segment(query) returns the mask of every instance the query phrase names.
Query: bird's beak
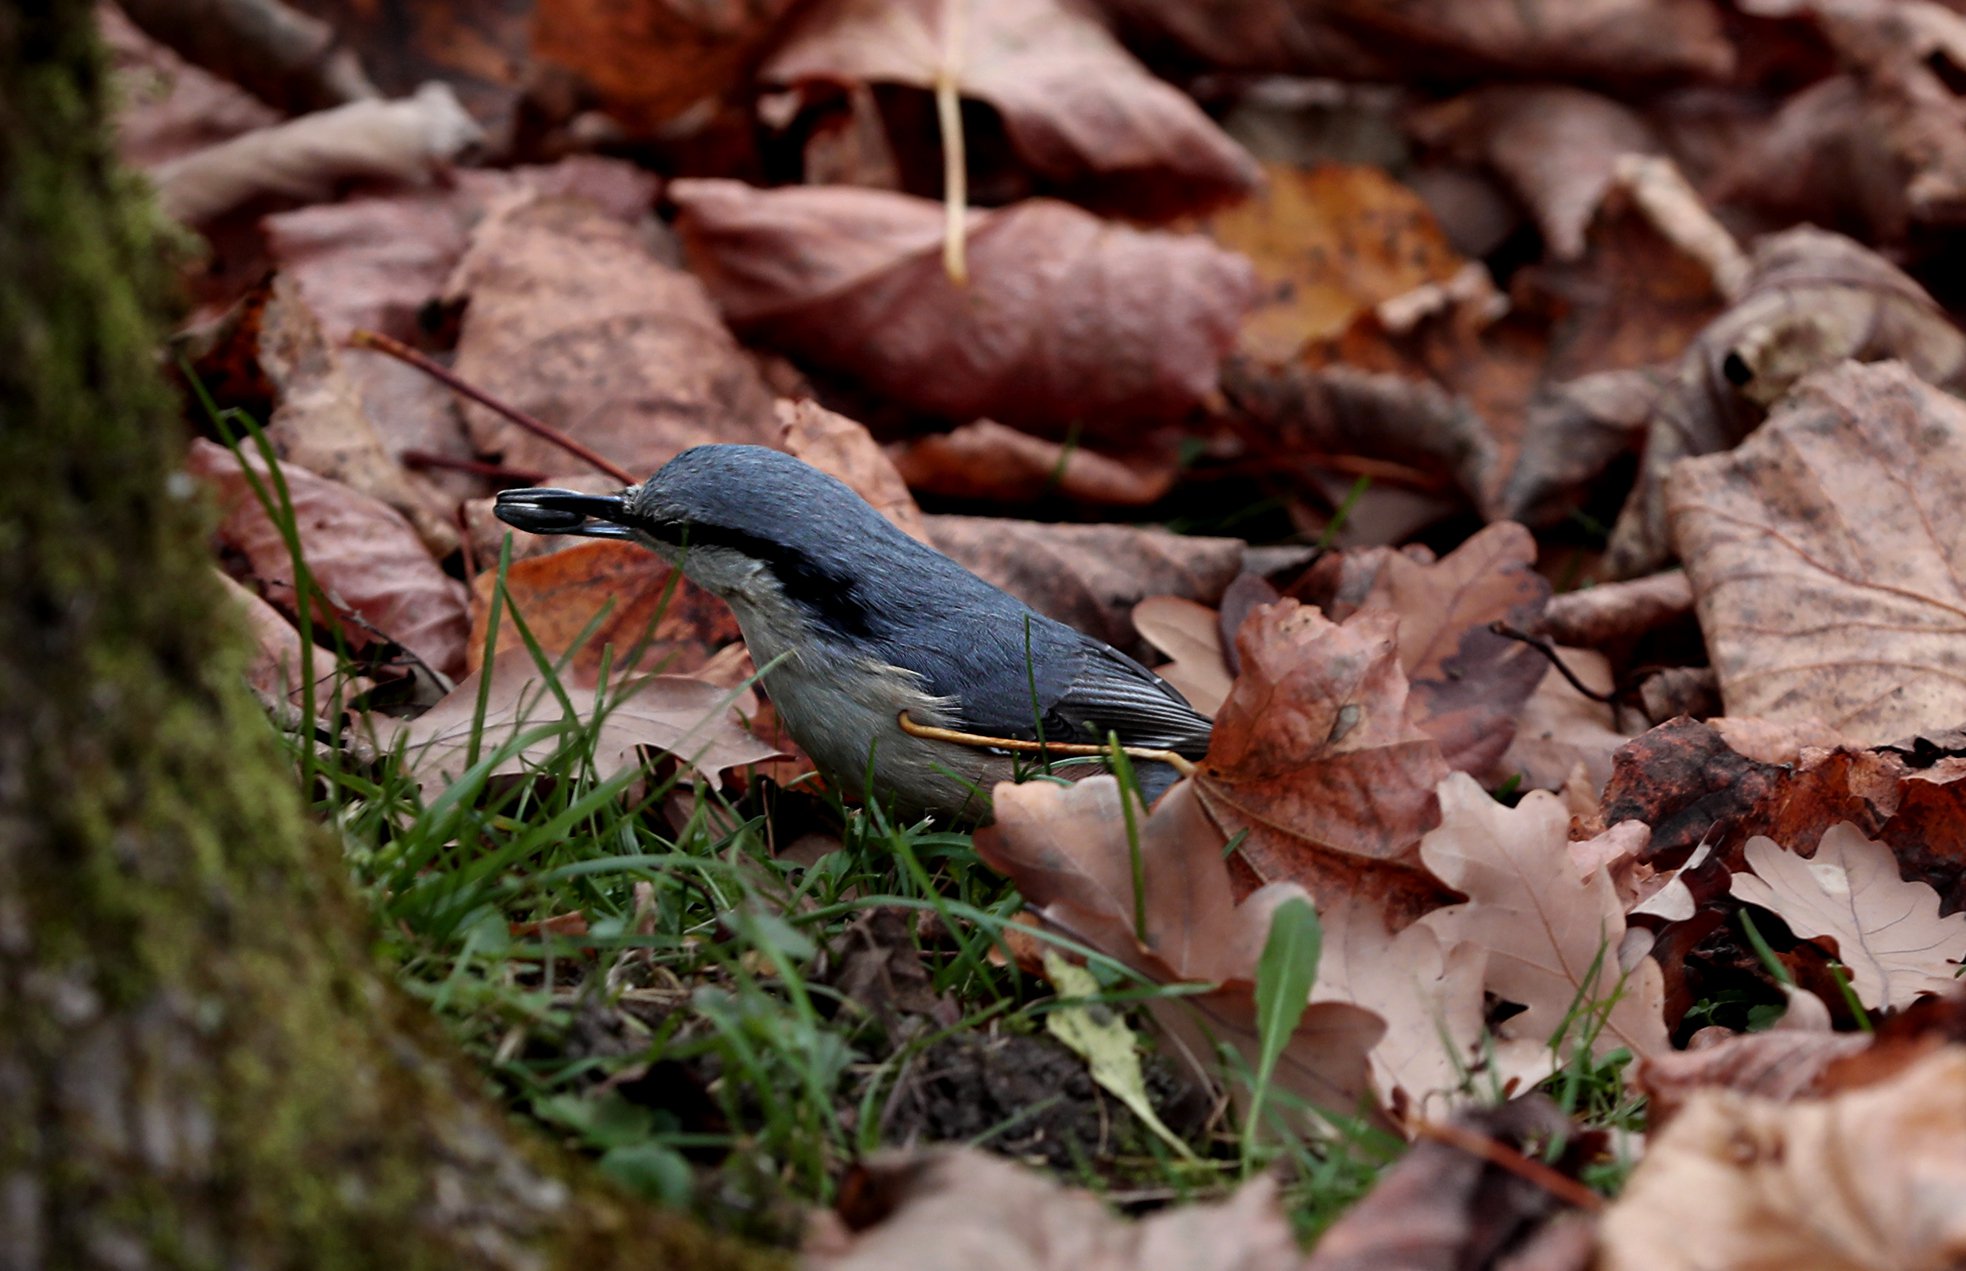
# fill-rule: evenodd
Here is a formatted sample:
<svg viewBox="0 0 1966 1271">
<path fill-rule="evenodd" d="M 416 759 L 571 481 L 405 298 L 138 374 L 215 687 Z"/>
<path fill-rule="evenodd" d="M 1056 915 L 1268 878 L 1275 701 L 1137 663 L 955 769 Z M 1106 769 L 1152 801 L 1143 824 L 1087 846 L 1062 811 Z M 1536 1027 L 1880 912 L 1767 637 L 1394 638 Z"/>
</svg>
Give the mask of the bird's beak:
<svg viewBox="0 0 1966 1271">
<path fill-rule="evenodd" d="M 631 540 L 634 516 L 624 495 L 595 495 L 554 488 L 528 488 L 503 491 L 497 495 L 494 511 L 498 518 L 514 528 L 541 535 L 566 535 Z"/>
</svg>

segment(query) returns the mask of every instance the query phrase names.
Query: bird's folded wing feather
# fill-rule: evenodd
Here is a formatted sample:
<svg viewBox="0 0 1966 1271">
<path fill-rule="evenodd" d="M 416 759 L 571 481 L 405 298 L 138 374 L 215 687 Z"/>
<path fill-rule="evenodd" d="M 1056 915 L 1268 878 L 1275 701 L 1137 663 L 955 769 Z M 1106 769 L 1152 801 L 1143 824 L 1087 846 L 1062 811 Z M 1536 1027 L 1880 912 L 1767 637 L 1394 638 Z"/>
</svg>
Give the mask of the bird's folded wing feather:
<svg viewBox="0 0 1966 1271">
<path fill-rule="evenodd" d="M 1178 697 L 1171 686 L 1131 659 L 1107 647 L 1084 659 L 1077 673 L 1054 702 L 1052 714 L 1069 725 L 1080 735 L 1072 739 L 1100 743 L 1111 733 L 1130 746 L 1172 750 L 1196 758 L 1207 751 L 1211 722 Z"/>
</svg>

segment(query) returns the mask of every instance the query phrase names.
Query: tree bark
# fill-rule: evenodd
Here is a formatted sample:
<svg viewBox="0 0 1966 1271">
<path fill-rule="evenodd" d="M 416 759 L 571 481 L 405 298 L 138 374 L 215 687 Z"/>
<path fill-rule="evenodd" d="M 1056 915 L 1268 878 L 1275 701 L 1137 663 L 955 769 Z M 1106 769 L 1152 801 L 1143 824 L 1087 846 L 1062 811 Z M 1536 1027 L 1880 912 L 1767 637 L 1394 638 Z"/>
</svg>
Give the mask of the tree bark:
<svg viewBox="0 0 1966 1271">
<path fill-rule="evenodd" d="M 141 196 L 111 160 L 104 124 L 105 75 L 86 3 L 0 7 L 0 550 L 0 1267 L 284 1266 L 743 1267 L 778 1263 L 626 1198 L 510 1120 L 371 956 L 362 909 L 326 836 L 304 816 L 290 767 L 242 688 L 243 649 L 209 569 L 200 501 L 180 474 L 180 411 L 155 369 L 164 249 Z"/>
</svg>

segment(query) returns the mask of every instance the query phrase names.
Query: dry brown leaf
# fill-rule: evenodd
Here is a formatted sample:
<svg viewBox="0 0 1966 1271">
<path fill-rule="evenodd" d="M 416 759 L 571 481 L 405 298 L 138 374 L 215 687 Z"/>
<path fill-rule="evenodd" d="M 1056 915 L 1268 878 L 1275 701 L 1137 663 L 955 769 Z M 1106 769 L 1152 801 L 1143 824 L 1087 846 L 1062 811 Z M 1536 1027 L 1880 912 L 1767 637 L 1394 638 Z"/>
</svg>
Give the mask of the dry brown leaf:
<svg viewBox="0 0 1966 1271">
<path fill-rule="evenodd" d="M 1728 713 L 1790 722 L 1817 718 L 1859 742 L 1876 743 L 1954 724 L 1966 716 L 1966 590 L 1960 579 L 1966 557 L 1966 522 L 1957 515 L 1966 488 L 1966 405 L 1915 378 L 1906 367 L 1846 365 L 1808 380 L 1758 433 L 1732 452 L 1690 462 L 1677 469 L 1671 495 L 1672 531 L 1695 589 L 1701 620 Z"/>
<path fill-rule="evenodd" d="M 1503 521 L 1486 527 L 1438 562 L 1422 563 L 1402 553 L 1387 553 L 1359 610 L 1383 608 L 1399 616 L 1398 654 L 1409 685 L 1412 721 L 1437 741 L 1450 768 L 1479 773 L 1495 763 L 1513 740 L 1517 717 L 1550 667 L 1537 649 L 1488 629 L 1498 621 L 1523 632 L 1537 629 L 1551 593 L 1550 583 L 1533 569 L 1537 545 L 1523 526 Z M 1327 611 L 1337 620 L 1347 619 L 1353 611 L 1342 604 Z"/>
<path fill-rule="evenodd" d="M 493 660 L 476 757 L 481 761 L 505 745 L 529 738 L 491 767 L 492 774 L 516 774 L 547 762 L 568 743 L 570 723 L 593 728 L 595 778 L 603 782 L 640 765 L 643 747 L 672 753 L 699 772 L 712 776 L 728 769 L 761 762 L 779 753 L 744 730 L 737 713 L 752 704 L 748 693 L 680 676 L 652 676 L 614 682 L 602 691 L 564 680 L 560 686 L 576 713 L 572 722 L 526 649 L 505 650 Z M 477 717 L 483 668 L 460 680 L 456 688 L 428 712 L 410 721 L 369 716 L 380 751 L 403 745 L 407 765 L 428 799 L 462 775 L 472 762 L 472 735 Z"/>
<path fill-rule="evenodd" d="M 1915 0 L 1752 0 L 1742 8 L 1773 16 L 1812 18 L 1845 73 L 1828 78 L 1791 98 L 1755 143 L 1740 156 L 1726 194 L 1784 214 L 1784 219 L 1840 224 L 1847 220 L 1873 240 L 1894 244 L 1919 227 L 1956 226 L 1966 214 L 1966 114 L 1957 92 L 1959 70 L 1966 65 L 1966 19 L 1952 6 Z"/>
<path fill-rule="evenodd" d="M 448 86 L 434 82 L 418 89 L 414 96 L 394 101 L 359 101 L 256 130 L 162 164 L 150 172 L 166 214 L 195 226 L 259 197 L 276 196 L 303 202 L 327 198 L 336 183 L 358 177 L 422 184 L 483 137 Z"/>
<path fill-rule="evenodd" d="M 302 7 L 332 26 L 339 47 L 356 52 L 362 65 L 384 92 L 401 94 L 434 79 L 450 84 L 472 116 L 484 126 L 499 154 L 508 151 L 516 109 L 533 71 L 527 48 L 535 18 L 534 5 L 513 0 L 481 0 L 467 4 L 376 5 L 372 0 L 307 0 Z"/>
<path fill-rule="evenodd" d="M 401 514 L 381 503 L 295 465 L 282 465 L 306 564 L 332 609 L 317 616 L 333 623 L 353 648 L 367 647 L 380 637 L 397 643 L 443 675 L 457 675 L 463 671 L 468 620 L 465 586 L 442 571 Z M 218 539 L 248 562 L 264 593 L 290 611 L 297 603 L 291 554 L 277 527 L 262 509 L 237 458 L 227 449 L 199 439 L 191 448 L 186 468 L 214 485 L 223 514 Z M 266 469 L 255 454 L 250 466 L 266 482 Z"/>
<path fill-rule="evenodd" d="M 899 529 L 921 542 L 931 542 L 926 520 L 898 469 L 862 424 L 807 399 L 795 401 L 780 399 L 776 404 L 776 416 L 782 432 L 781 443 L 789 453 L 844 482 Z"/>
<path fill-rule="evenodd" d="M 1039 199 L 968 217 L 969 286 L 951 284 L 942 261 L 944 213 L 935 202 L 877 191 L 831 188 L 760 190 L 732 181 L 688 180 L 669 187 L 693 263 L 733 326 L 790 354 L 847 376 L 914 409 L 964 421 L 984 415 L 1018 427 L 1059 432 L 1081 426 L 1092 436 L 1129 436 L 1143 424 L 1176 418 L 1215 388 L 1219 358 L 1228 350 L 1255 287 L 1247 262 L 1197 237 L 1143 232 L 1109 224 L 1065 204 Z"/>
<path fill-rule="evenodd" d="M 1811 372 L 1828 369 L 1848 357 L 1865 362 L 1902 358 L 1917 376 L 1942 387 L 1966 383 L 1966 339 L 1924 290 L 1877 254 L 1844 237 L 1805 227 L 1761 239 L 1753 251 L 1754 272 L 1741 299 L 1710 324 L 1685 351 L 1650 420 L 1640 476 L 1613 531 L 1607 566 L 1621 578 L 1653 572 L 1667 563 L 1671 550 L 1668 522 L 1669 472 L 1679 459 L 1730 449 L 1758 427 L 1769 409 Z"/>
<path fill-rule="evenodd" d="M 1891 1080 L 1822 1099 L 1789 1104 L 1724 1092 L 1699 1094 L 1648 1146 L 1645 1157 L 1601 1222 L 1600 1265 L 1606 1271 L 1690 1271 L 1694 1268 L 1766 1269 L 1806 1267 L 1823 1271 L 1876 1271 L 1948 1267 L 1966 1258 L 1966 1129 L 1966 1048 L 1951 1046 L 1935 1052 Z"/>
<path fill-rule="evenodd" d="M 1102 453 L 1077 445 L 1039 438 L 987 419 L 960 426 L 950 432 L 909 441 L 892 451 L 894 461 L 911 490 L 943 498 L 1008 503 L 1027 503 L 1053 497 L 1091 505 L 1138 507 L 1157 502 L 1173 488 L 1179 467 L 1176 448 L 1132 438 L 1115 453 Z"/>
<path fill-rule="evenodd" d="M 1516 775 L 1522 788 L 1559 790 L 1581 769 L 1593 793 L 1602 789 L 1612 774 L 1612 756 L 1633 734 L 1617 726 L 1617 715 L 1607 702 L 1585 695 L 1552 667 L 1520 710 L 1507 751 L 1484 773 L 1475 774 L 1492 787 Z M 1600 694 L 1608 695 L 1615 686 L 1610 661 L 1593 650 L 1558 646 L 1555 651 L 1582 683 Z"/>
<path fill-rule="evenodd" d="M 1872 1043 L 1868 1034 L 1831 1032 L 1827 1009 L 1809 993 L 1788 986 L 1791 1007 L 1777 1026 L 1767 1031 L 1729 1036 L 1699 1048 L 1649 1056 L 1636 1067 L 1634 1080 L 1647 1101 L 1648 1126 L 1654 1131 L 1669 1123 L 1698 1091 L 1723 1090 L 1783 1103 L 1821 1093 L 1824 1075 L 1840 1060 L 1866 1050 Z M 1792 1017 L 1807 1012 L 1813 1026 L 1791 1026 Z M 1815 1003 L 1798 1012 L 1797 1000 Z"/>
<path fill-rule="evenodd" d="M 808 1230 L 801 1263 L 815 1271 L 1001 1271 L 1008 1266 L 1035 1271 L 1293 1271 L 1302 1260 L 1272 1180 L 1260 1178 L 1244 1185 L 1225 1201 L 1174 1206 L 1134 1222 L 1119 1218 L 1098 1195 L 1062 1187 L 1045 1175 L 976 1149 L 887 1150 L 862 1163 L 842 1187 L 846 1207 L 865 1216 L 822 1214 Z"/>
<path fill-rule="evenodd" d="M 606 656 L 616 676 L 633 672 L 695 673 L 720 649 L 742 638 L 727 605 L 679 576 L 654 553 L 638 544 L 606 540 L 582 542 L 555 553 L 512 562 L 505 577 L 512 604 L 548 657 L 558 658 L 598 619 L 590 638 L 568 665 L 572 678 L 590 680 Z M 473 580 L 470 664 L 474 670 L 481 662 L 497 571 L 488 569 Z M 509 611 L 502 616 L 496 653 L 523 646 Z"/>
<path fill-rule="evenodd" d="M 1545 610 L 1542 631 L 1559 644 L 1590 648 L 1636 637 L 1689 614 L 1694 606 L 1691 585 L 1683 572 L 1675 570 L 1639 579 L 1606 583 L 1553 596 Z"/>
<path fill-rule="evenodd" d="M 826 0 L 803 10 L 761 72 L 764 79 L 788 84 L 902 84 L 932 92 L 941 78 L 952 78 L 959 94 L 993 105 L 1020 160 L 1045 181 L 1103 202 L 1122 203 L 1129 215 L 1150 217 L 1200 209 L 1242 195 L 1259 181 L 1256 163 L 1185 95 L 1150 74 L 1086 12 L 1059 0 Z"/>
<path fill-rule="evenodd" d="M 1589 1255 L 1588 1224 L 1566 1236 L 1561 1202 L 1548 1188 L 1437 1133 L 1420 1141 L 1320 1237 L 1302 1271 L 1457 1271 L 1462 1268 L 1487 1267 L 1517 1271 L 1585 1271 Z M 1492 1108 L 1465 1112 L 1453 1119 L 1452 1129 L 1477 1142 L 1493 1143 L 1514 1152 L 1535 1155 L 1554 1142 L 1567 1144 L 1554 1166 L 1572 1178 L 1596 1148 L 1600 1136 L 1579 1133 L 1547 1097 L 1533 1096 Z M 1554 1236 L 1569 1254 L 1565 1257 L 1540 1237 Z"/>
<path fill-rule="evenodd" d="M 316 646 L 303 646 L 298 633 L 288 618 L 252 591 L 220 571 L 213 570 L 226 592 L 230 595 L 247 629 L 251 643 L 246 672 L 246 683 L 261 703 L 282 716 L 290 715 L 304 703 L 304 674 L 313 678 L 317 691 L 316 710 L 321 717 L 333 721 L 341 706 L 329 692 L 338 686 L 332 657 Z M 338 682 L 344 699 L 366 689 L 367 680 L 345 677 Z"/>
<path fill-rule="evenodd" d="M 1378 1100 L 1407 1123 L 1412 1117 L 1438 1118 L 1468 1098 L 1468 1075 L 1480 1070 L 1486 1023 L 1483 985 L 1487 953 L 1471 942 L 1445 947 L 1431 927 L 1416 922 L 1393 936 L 1378 913 L 1348 898 L 1319 910 L 1323 941 L 1312 1002 L 1348 1002 L 1371 1010 L 1385 1021 L 1386 1031 L 1369 1055 Z"/>
<path fill-rule="evenodd" d="M 1748 840 L 1743 853 L 1751 871 L 1732 875 L 1731 894 L 1776 913 L 1799 938 L 1834 940 L 1838 958 L 1849 970 L 1852 988 L 1867 1008 L 1900 1008 L 1922 993 L 1944 993 L 1956 985 L 1961 961 L 1966 959 L 1966 913 L 1939 917 L 1939 894 L 1923 881 L 1901 879 L 1897 859 L 1888 848 L 1846 823 L 1826 831 L 1813 857 L 1805 858 L 1762 836 Z"/>
<path fill-rule="evenodd" d="M 1640 1057 L 1665 1051 L 1670 1045 L 1663 1017 L 1664 983 L 1659 964 L 1645 957 L 1621 969 L 1620 955 L 1626 932 L 1626 918 L 1613 881 L 1602 867 L 1580 880 L 1568 839 L 1569 814 L 1559 799 L 1544 791 L 1531 791 L 1515 809 L 1496 803 L 1466 774 L 1453 774 L 1440 786 L 1441 824 L 1421 842 L 1420 857 L 1439 878 L 1468 895 L 1469 900 L 1422 917 L 1448 947 L 1465 940 L 1488 951 L 1486 987 L 1499 997 L 1527 1008 L 1497 1025 L 1497 1038 L 1541 1049 L 1555 1042 L 1560 1056 L 1567 1057 L 1591 1027 L 1580 1015 L 1602 1010 L 1602 1029 L 1594 1034 L 1594 1054 L 1622 1046 Z"/>
<path fill-rule="evenodd" d="M 1197 1072 L 1217 1074 L 1217 1042 L 1228 1043 L 1253 1062 L 1260 1049 L 1252 985 L 1274 905 L 1295 888 L 1264 889 L 1238 906 L 1222 855 L 1224 836 L 1202 811 L 1192 782 L 1178 783 L 1141 823 L 1138 840 L 1145 889 L 1137 912 L 1144 921 L 1137 931 L 1132 856 L 1117 781 L 1099 775 L 1061 787 L 1050 783 L 1000 784 L 993 795 L 996 822 L 976 832 L 977 851 L 987 864 L 1010 877 L 1047 925 L 1124 962 L 1159 982 L 1208 981 L 1217 989 L 1156 1004 L 1153 1015 Z M 1378 1016 L 1357 1006 L 1332 1000 L 1308 1008 L 1276 1071 L 1279 1086 L 1325 1109 L 1351 1114 L 1369 1105 L 1371 1086 L 1365 1057 L 1384 1031 Z"/>
<path fill-rule="evenodd" d="M 1416 844 L 1440 817 L 1435 787 L 1448 771 L 1437 742 L 1417 727 L 1408 713 L 1406 680 L 1397 660 L 1394 614 L 1362 611 L 1341 626 L 1288 599 L 1253 613 L 1238 635 L 1242 672 L 1216 719 L 1211 746 L 1196 779 L 1197 789 L 1214 822 L 1228 832 L 1248 831 L 1237 857 L 1263 882 L 1290 881 L 1306 888 L 1322 908 L 1350 896 L 1386 915 L 1398 927 L 1451 895 L 1420 863 Z"/>
<path fill-rule="evenodd" d="M 499 399 L 552 423 L 633 472 L 652 472 L 689 445 L 711 442 L 775 443 L 771 394 L 720 321 L 697 280 L 656 260 L 637 232 L 583 200 L 519 195 L 499 206 L 479 225 L 449 289 L 469 299 L 454 367 L 458 375 Z M 546 473 L 576 470 L 577 460 L 480 406 L 470 405 L 465 416 L 477 446 L 510 466 Z"/>
<path fill-rule="evenodd" d="M 1494 85 L 1421 111 L 1412 122 L 1418 136 L 1432 144 L 1450 146 L 1460 157 L 1480 160 L 1499 174 L 1534 216 L 1549 254 L 1559 260 L 1576 260 L 1584 254 L 1586 231 L 1614 180 L 1620 155 L 1657 151 L 1660 143 L 1642 117 L 1616 100 L 1577 88 L 1557 85 Z"/>
<path fill-rule="evenodd" d="M 779 19 L 794 7 L 794 0 L 655 0 L 627 5 L 601 0 L 545 0 L 529 8 L 534 57 L 576 76 L 609 116 L 634 134 L 656 134 L 707 100 L 719 98 L 743 83 L 752 66 L 779 33 Z"/>
<path fill-rule="evenodd" d="M 1294 358 L 1306 342 L 1336 336 L 1362 313 L 1428 283 L 1446 283 L 1466 263 L 1453 251 L 1430 210 L 1417 194 L 1375 167 L 1330 164 L 1311 169 L 1269 164 L 1266 187 L 1259 195 L 1208 220 L 1207 231 L 1221 246 L 1244 253 L 1253 263 L 1263 292 L 1258 308 L 1243 324 L 1238 351 L 1262 363 L 1282 363 Z"/>
<path fill-rule="evenodd" d="M 1175 661 L 1156 668 L 1156 672 L 1181 692 L 1198 711 L 1211 716 L 1218 712 L 1231 691 L 1233 677 L 1224 658 L 1220 613 L 1193 600 L 1172 596 L 1151 596 L 1135 605 L 1132 614 L 1134 626 L 1148 642 Z"/>
<path fill-rule="evenodd" d="M 1163 593 L 1207 601 L 1216 600 L 1241 570 L 1245 546 L 1240 540 L 1176 535 L 1157 529 L 1120 525 L 1044 523 L 985 517 L 931 516 L 926 519 L 932 544 L 967 568 L 1042 613 L 1126 650 L 1138 647 L 1131 619 L 1132 606 L 1146 595 Z"/>
<path fill-rule="evenodd" d="M 334 347 L 290 278 L 276 275 L 255 331 L 257 363 L 277 395 L 267 431 L 282 458 L 387 504 L 408 518 L 433 556 L 446 557 L 460 544 L 451 501 L 420 477 L 405 470 L 384 444 L 358 387 L 345 368 L 341 351 Z"/>
</svg>

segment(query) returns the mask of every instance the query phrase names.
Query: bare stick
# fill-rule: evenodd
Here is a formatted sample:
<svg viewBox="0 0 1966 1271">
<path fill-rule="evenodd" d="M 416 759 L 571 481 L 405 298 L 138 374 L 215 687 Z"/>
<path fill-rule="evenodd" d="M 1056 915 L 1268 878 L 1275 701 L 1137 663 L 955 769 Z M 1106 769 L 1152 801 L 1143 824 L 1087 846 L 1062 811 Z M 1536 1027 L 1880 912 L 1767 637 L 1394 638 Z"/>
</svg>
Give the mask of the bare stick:
<svg viewBox="0 0 1966 1271">
<path fill-rule="evenodd" d="M 1505 1144 L 1487 1136 L 1453 1124 L 1420 1120 L 1410 1125 L 1415 1134 L 1456 1148 L 1516 1175 L 1542 1188 L 1558 1198 L 1582 1210 L 1595 1213 L 1605 1208 L 1604 1199 L 1575 1180 Z"/>
<path fill-rule="evenodd" d="M 465 397 L 496 412 L 516 425 L 555 445 L 626 485 L 634 485 L 639 480 L 632 473 L 556 428 L 495 398 L 458 377 L 445 367 L 390 336 L 371 330 L 357 328 L 349 337 L 349 345 L 383 353 L 416 368 Z"/>
</svg>

